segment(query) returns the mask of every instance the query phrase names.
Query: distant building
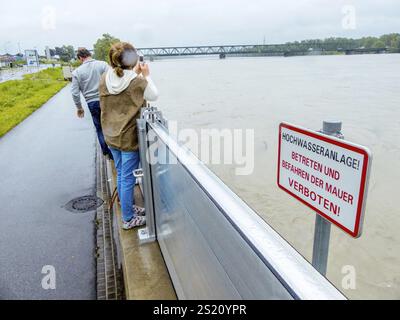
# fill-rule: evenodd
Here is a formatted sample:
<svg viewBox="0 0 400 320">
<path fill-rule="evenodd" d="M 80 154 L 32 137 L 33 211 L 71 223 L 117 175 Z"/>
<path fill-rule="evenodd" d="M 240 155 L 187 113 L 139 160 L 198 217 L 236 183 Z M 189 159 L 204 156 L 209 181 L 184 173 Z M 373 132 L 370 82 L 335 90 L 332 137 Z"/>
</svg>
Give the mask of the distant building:
<svg viewBox="0 0 400 320">
<path fill-rule="evenodd" d="M 8 67 L 12 66 L 12 63 L 16 61 L 16 58 L 13 56 L 9 54 L 4 54 L 6 55 L 0 55 L 0 67 Z"/>
<path fill-rule="evenodd" d="M 14 57 L 16 61 L 23 61 L 25 58 L 23 54 L 21 53 L 19 53 L 14 56 Z"/>
<path fill-rule="evenodd" d="M 51 60 L 51 52 L 49 47 L 47 45 L 45 50 L 46 58 L 47 60 Z"/>
</svg>

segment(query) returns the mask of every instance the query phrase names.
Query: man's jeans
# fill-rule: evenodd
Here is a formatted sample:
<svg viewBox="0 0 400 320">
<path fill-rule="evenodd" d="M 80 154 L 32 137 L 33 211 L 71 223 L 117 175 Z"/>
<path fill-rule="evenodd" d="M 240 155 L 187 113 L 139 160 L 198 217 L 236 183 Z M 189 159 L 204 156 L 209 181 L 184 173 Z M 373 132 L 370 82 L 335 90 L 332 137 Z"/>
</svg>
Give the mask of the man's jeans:
<svg viewBox="0 0 400 320">
<path fill-rule="evenodd" d="M 100 144 L 102 151 L 103 155 L 107 155 L 107 154 L 111 156 L 111 152 L 106 143 L 104 137 L 102 130 L 101 121 L 101 115 L 100 102 L 98 101 L 88 102 L 88 107 L 92 116 L 93 122 L 97 132 L 98 140 Z"/>
<path fill-rule="evenodd" d="M 138 169 L 140 160 L 139 152 L 127 152 L 121 151 L 110 147 L 114 160 L 114 162 L 117 173 L 117 184 L 118 194 L 120 199 L 123 219 L 124 222 L 130 222 L 134 217 L 133 207 L 134 203 L 134 196 L 133 192 L 136 181 L 136 179 L 133 174 L 133 171 Z"/>
</svg>

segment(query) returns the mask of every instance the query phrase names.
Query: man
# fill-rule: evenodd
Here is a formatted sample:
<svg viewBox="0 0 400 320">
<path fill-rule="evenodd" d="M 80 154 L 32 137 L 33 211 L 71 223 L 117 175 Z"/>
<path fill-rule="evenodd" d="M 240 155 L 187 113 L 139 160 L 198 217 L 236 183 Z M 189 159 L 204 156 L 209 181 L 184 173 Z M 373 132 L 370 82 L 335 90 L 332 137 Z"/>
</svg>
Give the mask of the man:
<svg viewBox="0 0 400 320">
<path fill-rule="evenodd" d="M 112 154 L 105 142 L 102 130 L 100 116 L 101 115 L 99 93 L 99 84 L 102 74 L 108 70 L 108 63 L 102 61 L 98 61 L 92 58 L 91 53 L 85 48 L 79 48 L 78 50 L 77 57 L 83 64 L 72 73 L 72 94 L 74 102 L 77 108 L 77 115 L 79 118 L 83 118 L 85 114 L 83 107 L 82 107 L 80 95 L 82 93 L 86 101 L 91 114 L 103 155 L 107 156 L 108 158 L 112 159 Z"/>
</svg>

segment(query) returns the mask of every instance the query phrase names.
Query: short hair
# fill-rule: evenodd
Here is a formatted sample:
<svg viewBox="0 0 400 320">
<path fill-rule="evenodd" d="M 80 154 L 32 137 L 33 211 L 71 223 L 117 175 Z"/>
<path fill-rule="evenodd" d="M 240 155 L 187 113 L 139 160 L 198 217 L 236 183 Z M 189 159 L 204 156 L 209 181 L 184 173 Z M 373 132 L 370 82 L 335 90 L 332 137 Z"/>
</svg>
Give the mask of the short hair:
<svg viewBox="0 0 400 320">
<path fill-rule="evenodd" d="M 77 56 L 78 60 L 79 58 L 83 58 L 84 59 L 92 56 L 92 53 L 91 55 L 90 51 L 83 47 L 79 48 L 78 49 Z"/>
</svg>

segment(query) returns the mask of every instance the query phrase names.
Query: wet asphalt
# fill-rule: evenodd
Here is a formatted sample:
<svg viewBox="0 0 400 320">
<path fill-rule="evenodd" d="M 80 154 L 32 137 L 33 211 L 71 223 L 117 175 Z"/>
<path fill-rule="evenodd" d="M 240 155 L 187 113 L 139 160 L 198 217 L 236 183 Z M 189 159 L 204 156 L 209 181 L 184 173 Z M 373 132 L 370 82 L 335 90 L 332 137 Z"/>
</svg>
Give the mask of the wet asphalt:
<svg viewBox="0 0 400 320">
<path fill-rule="evenodd" d="M 85 119 L 78 119 L 75 114 L 75 108 L 70 95 L 70 86 L 68 86 L 18 126 L 0 139 L 0 299 L 96 299 L 95 230 L 95 212 L 73 214 L 62 207 L 76 197 L 95 194 L 96 171 L 95 166 L 96 138 L 90 115 L 87 109 Z M 54 284 L 45 266 L 54 266 L 55 276 L 55 289 L 43 289 L 42 282 L 48 285 Z"/>
</svg>

